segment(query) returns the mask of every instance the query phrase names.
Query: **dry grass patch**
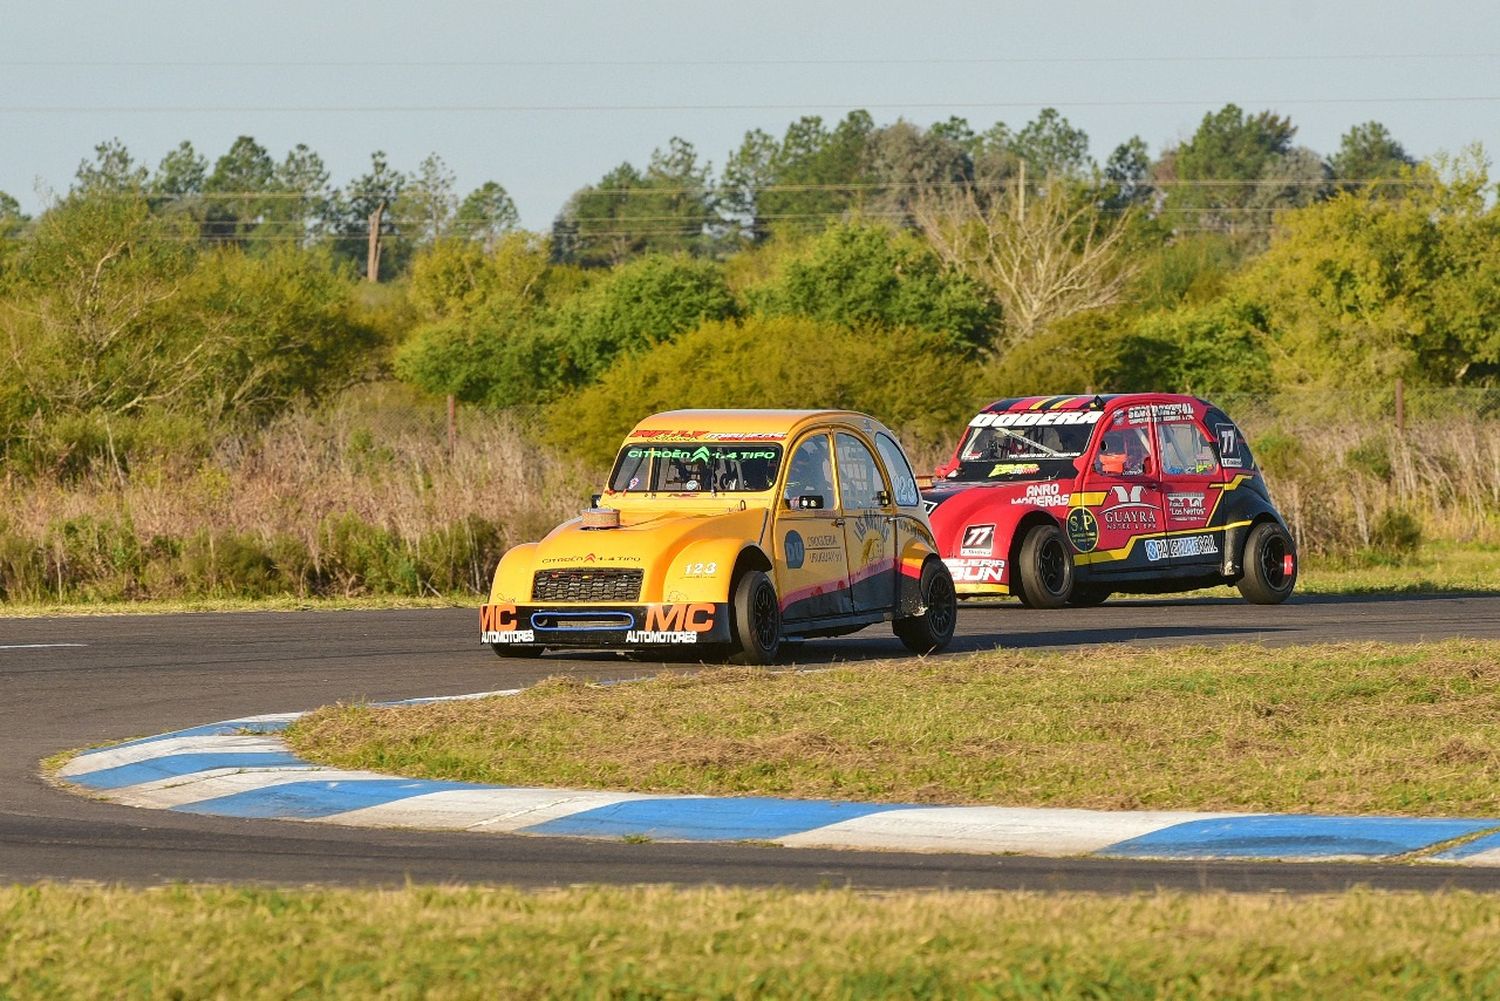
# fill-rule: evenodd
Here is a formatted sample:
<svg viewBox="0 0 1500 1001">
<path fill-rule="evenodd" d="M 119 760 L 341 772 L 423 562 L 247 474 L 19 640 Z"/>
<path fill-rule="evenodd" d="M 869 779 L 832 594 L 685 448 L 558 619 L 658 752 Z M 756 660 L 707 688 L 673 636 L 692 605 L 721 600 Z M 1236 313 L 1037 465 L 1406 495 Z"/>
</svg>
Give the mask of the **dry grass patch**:
<svg viewBox="0 0 1500 1001">
<path fill-rule="evenodd" d="M 354 705 L 323 708 L 293 725 L 288 737 L 299 753 L 327 764 L 408 775 L 504 784 L 903 802 L 1141 809 L 1178 809 L 1500 816 L 1500 642 L 1454 641 L 1428 645 L 1328 645 L 1271 649 L 1253 645 L 1176 649 L 1102 647 L 1071 653 L 997 652 L 950 660 L 859 664 L 811 674 L 726 668 L 607 687 L 554 678 L 515 696 L 387 709 Z"/>
<path fill-rule="evenodd" d="M 343 998 L 1017 998 L 1418 997 L 1438 999 L 1500 996 L 1493 944 L 1500 936 L 1500 898 L 1463 893 L 1407 894 L 1366 892 L 1312 897 L 1151 894 L 1111 897 L 1070 894 L 929 892 L 870 895 L 844 891 L 582 887 L 534 893 L 511 889 L 283 890 L 180 886 L 148 891 L 43 885 L 0 889 L 0 998 L 312 997 Z"/>
</svg>

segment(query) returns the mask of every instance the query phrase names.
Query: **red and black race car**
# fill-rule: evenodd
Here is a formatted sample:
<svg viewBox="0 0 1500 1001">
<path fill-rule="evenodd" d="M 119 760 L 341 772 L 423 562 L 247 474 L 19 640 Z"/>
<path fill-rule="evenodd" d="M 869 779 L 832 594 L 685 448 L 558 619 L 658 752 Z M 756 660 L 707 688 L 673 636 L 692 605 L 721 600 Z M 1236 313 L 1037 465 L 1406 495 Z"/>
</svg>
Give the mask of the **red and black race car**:
<svg viewBox="0 0 1500 1001">
<path fill-rule="evenodd" d="M 1006 398 L 989 406 L 971 421 L 951 459 L 938 469 L 924 497 L 940 551 L 961 595 L 1014 595 L 1030 608 L 1099 604 L 1115 592 L 1162 593 L 1235 583 L 1247 601 L 1278 604 L 1293 593 L 1298 567 L 1294 541 L 1271 499 L 1243 434 L 1227 415 L 1203 399 L 1171 393 Z"/>
</svg>

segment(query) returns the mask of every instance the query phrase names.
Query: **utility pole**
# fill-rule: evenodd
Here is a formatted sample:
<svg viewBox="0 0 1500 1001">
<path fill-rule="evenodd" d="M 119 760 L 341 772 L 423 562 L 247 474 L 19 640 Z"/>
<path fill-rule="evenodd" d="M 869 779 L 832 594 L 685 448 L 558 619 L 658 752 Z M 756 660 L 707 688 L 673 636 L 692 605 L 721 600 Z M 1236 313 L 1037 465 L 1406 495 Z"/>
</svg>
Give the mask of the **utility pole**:
<svg viewBox="0 0 1500 1001">
<path fill-rule="evenodd" d="M 1017 221 L 1021 222 L 1024 218 L 1026 195 L 1026 161 L 1022 159 L 1019 165 L 1019 175 L 1017 205 Z"/>
<path fill-rule="evenodd" d="M 370 226 L 368 239 L 367 260 L 367 281 L 373 283 L 378 282 L 380 251 L 380 227 L 386 203 L 383 198 L 377 205 L 370 217 Z"/>
</svg>

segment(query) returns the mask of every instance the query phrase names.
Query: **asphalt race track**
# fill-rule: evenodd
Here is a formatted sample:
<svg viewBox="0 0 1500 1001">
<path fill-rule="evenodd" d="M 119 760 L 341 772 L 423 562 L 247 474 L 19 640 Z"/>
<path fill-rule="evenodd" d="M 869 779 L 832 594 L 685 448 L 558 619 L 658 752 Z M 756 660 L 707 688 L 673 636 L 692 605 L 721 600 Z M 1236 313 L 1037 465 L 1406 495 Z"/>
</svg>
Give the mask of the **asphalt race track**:
<svg viewBox="0 0 1500 1001">
<path fill-rule="evenodd" d="M 339 700 L 385 700 L 516 687 L 555 673 L 602 679 L 652 674 L 663 666 L 613 656 L 502 662 L 476 643 L 476 611 L 443 610 L 99 616 L 0 620 L 0 883 L 46 879 L 144 883 L 184 881 L 398 885 L 408 882 L 478 882 L 529 885 L 665 882 L 751 885 L 1045 889 L 1120 891 L 1154 888 L 1317 891 L 1363 884 L 1394 889 L 1454 887 L 1500 890 L 1500 870 L 1419 865 L 1152 862 L 830 851 L 706 844 L 636 844 L 514 836 L 369 830 L 289 822 L 231 820 L 112 806 L 56 790 L 38 776 L 38 761 L 58 751 L 251 714 L 307 709 Z M 1353 640 L 1419 641 L 1453 637 L 1500 638 L 1500 596 L 1298 598 L 1284 606 L 1258 607 L 1231 598 L 1121 601 L 1094 609 L 1030 612 L 1011 602 L 963 607 L 953 653 L 993 648 L 1088 648 L 1091 644 L 1288 643 Z M 803 664 L 903 655 L 889 630 L 872 628 L 844 640 L 809 642 L 797 655 Z"/>
</svg>

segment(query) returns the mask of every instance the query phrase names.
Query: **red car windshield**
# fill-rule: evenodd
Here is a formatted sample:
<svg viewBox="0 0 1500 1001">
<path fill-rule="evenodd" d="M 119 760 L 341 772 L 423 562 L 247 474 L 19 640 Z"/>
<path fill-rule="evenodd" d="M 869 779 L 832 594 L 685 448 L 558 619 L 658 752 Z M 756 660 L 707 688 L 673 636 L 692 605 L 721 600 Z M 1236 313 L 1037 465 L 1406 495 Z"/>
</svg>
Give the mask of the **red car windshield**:
<svg viewBox="0 0 1500 1001">
<path fill-rule="evenodd" d="M 1078 473 L 1076 462 L 1087 449 L 1094 426 L 1098 419 L 1096 411 L 1081 416 L 1092 419 L 1085 422 L 1064 424 L 1005 426 L 989 423 L 982 426 L 971 425 L 959 450 L 957 465 L 946 479 L 963 481 L 1024 480 L 1070 478 Z M 974 421 L 1011 419 L 1032 415 L 982 414 Z"/>
</svg>

